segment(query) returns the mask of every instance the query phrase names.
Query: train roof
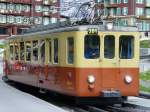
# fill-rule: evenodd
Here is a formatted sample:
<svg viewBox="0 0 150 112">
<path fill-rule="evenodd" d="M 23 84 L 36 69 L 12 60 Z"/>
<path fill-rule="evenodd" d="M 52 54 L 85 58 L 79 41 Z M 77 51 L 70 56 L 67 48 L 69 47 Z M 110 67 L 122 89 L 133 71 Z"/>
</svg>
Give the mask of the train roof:
<svg viewBox="0 0 150 112">
<path fill-rule="evenodd" d="M 111 32 L 109 31 L 113 32 L 111 31 L 116 32 L 138 32 L 138 31 L 137 27 L 121 26 L 112 26 L 114 27 L 110 30 L 107 29 L 106 25 L 71 25 L 66 22 L 58 22 L 60 23 L 50 24 L 52 25 L 39 26 L 35 28 L 35 27 L 29 29 L 24 32 L 20 35 L 14 35 L 10 37 L 7 38 L 10 39 L 17 37 L 21 37 L 19 36 L 23 37 L 30 36 L 37 34 L 43 34 L 54 33 L 63 32 L 78 31 L 86 31 L 90 28 L 95 28 L 99 30 L 97 31 L 103 31 L 107 32 L 107 31 Z"/>
</svg>

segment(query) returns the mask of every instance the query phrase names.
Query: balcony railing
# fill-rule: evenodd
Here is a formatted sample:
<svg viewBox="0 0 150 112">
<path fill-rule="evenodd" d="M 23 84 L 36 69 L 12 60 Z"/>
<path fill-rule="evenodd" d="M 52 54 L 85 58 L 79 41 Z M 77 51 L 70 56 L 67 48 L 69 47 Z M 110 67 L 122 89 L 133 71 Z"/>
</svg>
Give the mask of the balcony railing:
<svg viewBox="0 0 150 112">
<path fill-rule="evenodd" d="M 105 3 L 105 5 L 104 3 L 105 7 L 109 8 L 113 8 L 118 7 L 118 4 L 116 3 Z"/>
<path fill-rule="evenodd" d="M 32 2 L 32 0 L 0 0 L 0 2 L 12 3 L 16 3 L 27 4 L 31 4 Z"/>
</svg>

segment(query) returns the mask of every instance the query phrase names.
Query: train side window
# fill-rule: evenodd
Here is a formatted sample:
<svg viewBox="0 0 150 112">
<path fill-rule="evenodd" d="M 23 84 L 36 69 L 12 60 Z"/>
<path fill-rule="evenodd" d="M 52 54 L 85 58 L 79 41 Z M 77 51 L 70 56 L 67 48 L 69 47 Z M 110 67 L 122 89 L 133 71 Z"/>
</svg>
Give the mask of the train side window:
<svg viewBox="0 0 150 112">
<path fill-rule="evenodd" d="M 41 58 L 41 62 L 45 62 L 45 42 L 46 41 L 42 40 L 40 42 L 40 50 Z"/>
<path fill-rule="evenodd" d="M 15 43 L 15 60 L 19 60 L 19 47 L 18 43 Z"/>
<path fill-rule="evenodd" d="M 24 60 L 24 42 L 20 42 L 20 60 Z"/>
<path fill-rule="evenodd" d="M 27 42 L 26 43 L 26 61 L 31 61 L 31 42 L 29 41 Z"/>
<path fill-rule="evenodd" d="M 115 37 L 110 35 L 106 35 L 108 36 L 105 36 L 104 41 L 104 57 L 108 59 L 113 59 L 115 55 Z"/>
<path fill-rule="evenodd" d="M 134 55 L 134 37 L 132 36 L 121 36 L 119 40 L 119 53 L 120 59 L 132 59 Z"/>
<path fill-rule="evenodd" d="M 8 56 L 10 56 L 10 60 L 13 60 L 13 56 L 14 58 L 13 53 L 13 45 L 10 45 L 10 49 L 9 47 L 10 51 L 10 55 Z"/>
<path fill-rule="evenodd" d="M 86 35 L 84 41 L 84 57 L 87 59 L 94 59 L 99 58 L 100 54 L 100 39 L 98 35 Z"/>
<path fill-rule="evenodd" d="M 38 61 L 38 41 L 36 40 L 37 41 L 33 41 L 33 61 Z"/>
<path fill-rule="evenodd" d="M 73 38 L 68 38 L 67 41 L 67 50 L 68 48 L 67 52 L 68 64 L 73 64 L 74 60 L 74 42 Z"/>
<path fill-rule="evenodd" d="M 58 63 L 58 39 L 54 39 L 54 63 Z"/>
<path fill-rule="evenodd" d="M 51 58 L 52 56 L 52 44 L 50 39 L 49 44 L 49 62 L 52 62 Z"/>
</svg>

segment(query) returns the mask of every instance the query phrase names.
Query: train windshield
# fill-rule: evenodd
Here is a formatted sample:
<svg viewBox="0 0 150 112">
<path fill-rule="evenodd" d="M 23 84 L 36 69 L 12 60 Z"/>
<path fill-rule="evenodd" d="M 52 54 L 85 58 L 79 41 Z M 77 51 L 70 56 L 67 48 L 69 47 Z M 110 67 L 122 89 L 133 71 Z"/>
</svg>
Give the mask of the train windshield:
<svg viewBox="0 0 150 112">
<path fill-rule="evenodd" d="M 94 59 L 99 58 L 100 54 L 100 39 L 98 35 L 86 35 L 84 41 L 84 57 L 88 59 Z"/>
<path fill-rule="evenodd" d="M 121 36 L 119 40 L 119 51 L 120 59 L 132 59 L 134 55 L 134 37 L 132 36 Z"/>
</svg>

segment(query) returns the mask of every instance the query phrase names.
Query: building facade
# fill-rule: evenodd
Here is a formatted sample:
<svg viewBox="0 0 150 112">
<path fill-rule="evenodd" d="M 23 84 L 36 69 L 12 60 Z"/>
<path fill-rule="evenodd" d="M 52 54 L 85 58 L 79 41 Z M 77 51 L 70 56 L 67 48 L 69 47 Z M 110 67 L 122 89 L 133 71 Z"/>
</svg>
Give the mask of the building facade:
<svg viewBox="0 0 150 112">
<path fill-rule="evenodd" d="M 123 25 L 128 25 L 137 26 L 141 32 L 146 32 L 150 31 L 150 0 L 96 0 L 95 2 L 99 4 L 104 4 L 103 15 L 106 16 L 108 20 L 109 19 L 113 21 L 115 21 L 116 24 L 124 26 Z M 97 13 L 99 13 L 99 10 L 101 9 L 97 9 Z"/>
<path fill-rule="evenodd" d="M 9 36 L 12 35 L 20 34 L 22 30 L 30 27 L 34 25 L 46 25 L 52 23 L 56 23 L 60 16 L 58 7 L 60 7 L 60 1 L 58 0 L 0 0 L 0 37 L 1 39 Z"/>
</svg>

